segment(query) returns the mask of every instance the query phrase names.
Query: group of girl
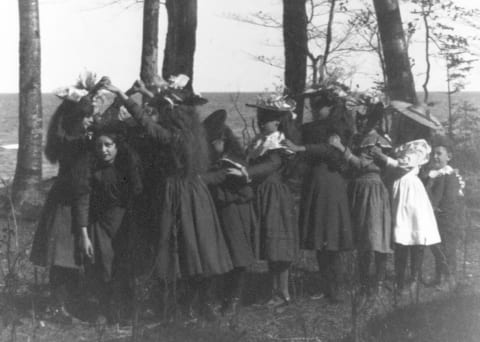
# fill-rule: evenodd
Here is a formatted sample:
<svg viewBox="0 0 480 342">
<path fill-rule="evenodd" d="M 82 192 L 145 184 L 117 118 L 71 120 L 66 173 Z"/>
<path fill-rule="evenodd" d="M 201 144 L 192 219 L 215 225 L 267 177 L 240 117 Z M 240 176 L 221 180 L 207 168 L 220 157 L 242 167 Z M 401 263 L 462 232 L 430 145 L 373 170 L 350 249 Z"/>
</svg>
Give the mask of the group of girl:
<svg viewBox="0 0 480 342">
<path fill-rule="evenodd" d="M 208 319 L 214 319 L 217 313 L 212 287 L 216 275 L 224 275 L 221 310 L 225 314 L 235 313 L 241 300 L 246 271 L 257 259 L 266 260 L 271 278 L 271 295 L 265 303 L 274 306 L 290 304 L 289 269 L 301 249 L 315 250 L 322 281 L 319 294 L 334 302 L 340 301 L 340 252 L 356 248 L 359 253 L 359 272 L 364 289 L 370 288 L 369 269 L 371 254 L 375 257 L 377 289 L 384 286 L 387 256 L 395 242 L 397 287 L 404 287 L 407 252 L 411 253 L 414 284 L 419 278 L 424 246 L 439 243 L 440 239 L 434 212 L 425 188 L 417 176 L 420 166 L 428 161 L 431 147 L 423 140 L 403 142 L 396 149 L 396 159 L 386 156 L 392 149 L 391 142 L 380 133 L 379 125 L 385 112 L 382 106 L 373 107 L 360 134 L 355 135 L 343 98 L 332 89 L 323 88 L 303 93 L 310 101 L 314 122 L 303 125 L 298 135 L 293 124 L 294 101 L 281 96 L 261 96 L 255 104 L 259 133 L 245 151 L 226 122 L 226 111 L 215 111 L 201 123 L 196 107 L 207 101 L 174 79 L 149 89 L 140 80 L 124 93 L 105 78 L 92 90 L 74 99 L 65 99 L 52 117 L 47 138 L 46 157 L 60 166 L 58 176 L 48 196 L 32 248 L 31 258 L 35 265 L 50 267 L 50 283 L 55 302 L 53 316 L 63 321 L 72 321 L 68 309 L 69 296 L 79 284 L 79 275 L 84 271 L 99 305 L 99 312 L 112 322 L 118 319 L 118 298 L 131 295 L 131 274 L 136 272 L 138 255 L 147 255 L 141 263 L 154 271 L 157 278 L 173 286 L 181 279 L 186 289 L 183 302 L 187 316 L 199 314 Z M 95 91 L 103 88 L 117 96 L 112 107 L 126 109 L 121 121 L 100 124 L 93 121 Z M 432 128 L 437 124 L 426 115 L 419 120 L 409 112 L 420 114 L 417 107 L 400 103 L 391 105 L 397 116 L 402 115 Z M 288 181 L 292 174 L 299 174 L 303 183 L 298 214 Z M 392 185 L 392 197 L 385 186 L 383 172 L 386 167 L 398 170 Z M 439 248 L 439 273 L 450 267 Z M 141 107 L 129 95 L 140 92 L 147 104 Z M 346 174 L 355 175 L 348 186 Z M 146 252 L 153 245 L 151 258 Z"/>
</svg>

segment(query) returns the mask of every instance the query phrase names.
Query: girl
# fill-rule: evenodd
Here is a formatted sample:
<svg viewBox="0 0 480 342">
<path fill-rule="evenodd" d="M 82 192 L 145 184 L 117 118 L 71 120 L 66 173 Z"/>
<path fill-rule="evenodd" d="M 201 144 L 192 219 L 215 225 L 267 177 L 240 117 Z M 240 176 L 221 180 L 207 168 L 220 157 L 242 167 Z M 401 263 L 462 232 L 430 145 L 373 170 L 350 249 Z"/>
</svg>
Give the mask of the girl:
<svg viewBox="0 0 480 342">
<path fill-rule="evenodd" d="M 156 209 L 155 225 L 159 232 L 159 240 L 155 268 L 160 278 L 168 282 L 179 278 L 187 280 L 190 288 L 187 301 L 188 314 L 192 313 L 194 297 L 198 294 L 201 301 L 200 311 L 208 320 L 216 318 L 210 292 L 212 276 L 226 273 L 232 269 L 232 262 L 216 212 L 214 204 L 207 187 L 201 177 L 208 169 L 208 147 L 195 105 L 207 102 L 183 87 L 168 86 L 163 89 L 152 99 L 151 103 L 159 113 L 158 121 L 154 121 L 146 112 L 124 93 L 116 87 L 110 84 L 105 88 L 116 94 L 123 102 L 126 108 L 154 141 L 155 163 L 157 174 L 162 180 L 155 192 L 154 205 Z M 140 92 L 146 96 L 152 95 L 142 82 L 138 80 L 131 89 L 136 92 Z"/>
<path fill-rule="evenodd" d="M 78 97 L 66 97 L 53 115 L 48 129 L 45 154 L 50 163 L 58 163 L 58 174 L 53 185 L 48 194 L 34 238 L 30 258 L 34 265 L 44 267 L 49 267 L 49 278 L 53 304 L 52 311 L 53 319 L 61 323 L 72 323 L 72 317 L 67 310 L 70 301 L 69 296 L 73 290 L 78 289 L 79 271 L 82 265 L 81 256 L 78 249 L 79 235 L 73 224 L 72 208 L 73 200 L 71 189 L 73 180 L 71 170 L 76 160 L 86 153 L 90 137 L 90 131 L 93 121 L 94 106 L 91 94 L 85 95 L 82 91 Z"/>
<path fill-rule="evenodd" d="M 332 136 L 340 136 L 345 145 L 353 132 L 346 120 L 346 108 L 343 100 L 335 93 L 334 89 L 322 89 L 307 93 L 311 103 L 313 122 L 302 125 L 302 145 L 298 146 L 287 140 L 286 145 L 295 152 L 303 152 L 308 167 L 304 180 L 301 194 L 299 219 L 300 227 L 300 248 L 316 251 L 317 260 L 323 284 L 322 293 L 333 303 L 340 301 L 339 293 L 340 261 L 340 252 L 352 249 L 353 245 L 351 224 L 346 182 L 342 174 L 346 167 L 343 155 L 328 143 Z"/>
<path fill-rule="evenodd" d="M 337 139 L 332 142 L 333 146 L 343 153 L 350 166 L 356 171 L 356 176 L 350 185 L 349 190 L 350 205 L 354 231 L 355 244 L 358 251 L 359 273 L 362 290 L 369 292 L 369 269 L 372 251 L 374 255 L 376 270 L 376 289 L 381 291 L 385 279 L 387 255 L 392 252 L 391 245 L 391 213 L 389 193 L 382 180 L 382 165 L 375 162 L 370 154 L 370 151 L 375 145 L 388 152 L 391 148 L 390 142 L 378 133 L 376 127 L 382 119 L 384 109 L 382 103 L 373 106 L 367 114 L 367 121 L 359 140 L 355 155 Z"/>
<path fill-rule="evenodd" d="M 292 195 L 284 179 L 283 175 L 286 165 L 287 158 L 291 152 L 286 150 L 281 144 L 285 138 L 282 128 L 281 121 L 289 120 L 295 107 L 295 103 L 278 96 L 272 96 L 271 98 L 259 99 L 256 105 L 249 105 L 257 108 L 257 122 L 261 133 L 254 139 L 247 152 L 248 168 L 242 173 L 251 181 L 255 191 L 255 204 L 260 230 L 260 259 L 267 260 L 272 280 L 272 297 L 269 303 L 273 305 L 288 304 L 291 300 L 289 292 L 289 268 L 296 255 L 298 242 L 294 211 L 294 207 Z M 241 175 L 241 171 L 231 169 L 230 174 Z"/>
<path fill-rule="evenodd" d="M 125 278 L 129 271 L 126 267 L 128 258 L 128 243 L 132 203 L 142 190 L 140 161 L 136 153 L 124 143 L 122 134 L 118 127 L 105 126 L 95 134 L 94 145 L 95 151 L 80 159 L 74 169 L 75 180 L 73 188 L 74 198 L 73 212 L 75 213 L 76 226 L 80 235 L 80 243 L 82 251 L 90 261 L 87 265 L 87 275 L 93 286 L 96 295 L 99 301 L 102 313 L 110 323 L 117 322 L 119 312 L 113 310 L 112 303 L 114 294 L 120 299 L 118 291 L 121 287 L 120 277 Z"/>
<path fill-rule="evenodd" d="M 420 167 L 428 162 L 431 149 L 427 142 L 423 139 L 418 139 L 406 142 L 397 140 L 398 136 L 393 129 L 392 141 L 401 143 L 394 151 L 395 159 L 385 156 L 379 147 L 374 147 L 371 151 L 374 156 L 385 163 L 388 167 L 396 170 L 397 176 L 393 183 L 392 202 L 394 240 L 396 244 L 395 257 L 396 283 L 399 292 L 404 288 L 407 257 L 410 251 L 411 263 L 411 276 L 413 280 L 410 290 L 415 293 L 421 277 L 421 270 L 425 246 L 436 244 L 441 242 L 433 209 L 424 186 L 418 177 Z M 439 127 L 438 123 L 429 114 L 423 107 L 400 101 L 392 101 L 391 108 L 397 113 L 397 117 L 393 117 L 395 122 L 399 115 L 409 118 L 426 128 L 434 129 Z"/>
<path fill-rule="evenodd" d="M 233 165 L 237 168 L 246 168 L 246 159 L 242 147 L 231 129 L 225 123 L 227 114 L 223 109 L 214 112 L 204 120 L 203 124 L 205 128 L 210 149 L 211 169 L 202 177 L 209 186 L 219 217 L 232 258 L 234 269 L 226 276 L 225 280 L 223 314 L 235 314 L 240 301 L 243 288 L 246 268 L 255 262 L 255 253 L 254 248 L 257 235 L 257 227 L 253 204 L 254 194 L 251 186 L 242 179 L 232 177 L 227 174 L 227 169 Z"/>
</svg>

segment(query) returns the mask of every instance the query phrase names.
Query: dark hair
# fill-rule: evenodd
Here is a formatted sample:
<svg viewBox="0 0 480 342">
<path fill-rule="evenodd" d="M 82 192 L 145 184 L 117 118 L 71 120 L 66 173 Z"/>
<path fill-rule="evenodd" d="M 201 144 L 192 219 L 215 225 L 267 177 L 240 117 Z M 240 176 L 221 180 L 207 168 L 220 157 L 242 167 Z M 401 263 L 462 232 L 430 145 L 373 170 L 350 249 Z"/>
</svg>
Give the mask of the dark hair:
<svg viewBox="0 0 480 342">
<path fill-rule="evenodd" d="M 170 153 L 174 156 L 174 160 L 180 164 L 172 166 L 182 173 L 180 175 L 186 177 L 203 173 L 208 169 L 209 163 L 209 150 L 205 131 L 195 107 L 187 105 L 175 105 L 177 106 L 159 108 L 161 125 L 170 131 L 173 136 Z"/>
<path fill-rule="evenodd" d="M 63 145 L 62 138 L 66 136 L 80 136 L 83 132 L 82 120 L 86 117 L 92 115 L 94 110 L 90 97 L 87 96 L 82 98 L 79 102 L 75 102 L 68 100 L 64 100 L 57 108 L 54 114 L 52 115 L 47 132 L 45 151 L 46 158 L 52 163 L 56 163 L 59 159 Z"/>
<path fill-rule="evenodd" d="M 221 136 L 213 141 L 220 139 L 224 142 L 224 153 L 232 157 L 237 160 L 241 160 L 241 161 L 245 160 L 245 154 L 244 149 L 241 144 L 239 140 L 230 127 L 225 125 L 222 132 Z M 210 158 L 210 162 L 214 163 L 219 157 L 216 151 L 215 152 L 211 143 L 209 144 Z"/>
<path fill-rule="evenodd" d="M 95 140 L 102 136 L 107 136 L 113 140 L 117 148 L 117 154 L 114 161 L 115 168 L 122 171 L 122 174 L 128 175 L 129 189 L 130 195 L 134 196 L 140 194 L 143 189 L 142 174 L 143 171 L 140 158 L 134 149 L 130 147 L 126 141 L 125 131 L 123 129 L 122 123 L 119 124 L 103 126 L 94 132 L 94 138 Z M 99 161 L 94 151 L 89 151 L 89 153 L 85 154 L 75 165 L 72 169 L 73 186 L 75 193 L 83 193 L 90 190 L 90 174 L 98 165 Z"/>
<path fill-rule="evenodd" d="M 383 118 L 384 112 L 384 107 L 383 103 L 380 102 L 373 105 L 369 105 L 368 107 L 367 116 L 366 129 L 367 131 L 372 129 L 373 128 L 377 128 L 381 122 Z"/>
<path fill-rule="evenodd" d="M 450 154 L 454 153 L 453 152 L 453 143 L 451 139 L 447 136 L 443 135 L 434 135 L 431 140 L 432 150 L 436 147 L 444 147 L 446 151 Z"/>
</svg>

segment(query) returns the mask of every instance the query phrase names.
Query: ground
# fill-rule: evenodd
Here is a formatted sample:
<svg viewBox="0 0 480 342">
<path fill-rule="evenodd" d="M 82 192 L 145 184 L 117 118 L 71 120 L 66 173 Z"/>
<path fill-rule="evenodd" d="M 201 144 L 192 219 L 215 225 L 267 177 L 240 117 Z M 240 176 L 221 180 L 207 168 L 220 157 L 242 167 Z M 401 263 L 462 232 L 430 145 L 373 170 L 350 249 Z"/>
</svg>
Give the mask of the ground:
<svg viewBox="0 0 480 342">
<path fill-rule="evenodd" d="M 187 341 L 345 341 L 352 340 L 352 303 L 348 271 L 345 277 L 344 302 L 339 304 L 329 304 L 325 299 L 311 300 L 310 296 L 318 286 L 318 276 L 313 255 L 305 251 L 293 269 L 291 285 L 295 300 L 291 305 L 274 309 L 252 304 L 268 293 L 265 265 L 260 263 L 253 268 L 246 285 L 247 290 L 244 306 L 235 318 L 223 317 L 213 323 L 201 321 L 187 325 L 183 320 L 175 321 L 169 313 L 169 319 L 140 319 L 137 341 Z M 460 285 L 456 291 L 440 292 L 423 286 L 420 291 L 420 303 L 415 303 L 415 296 L 404 296 L 395 302 L 393 292 L 388 291 L 380 296 L 374 296 L 369 299 L 357 296 L 359 305 L 358 314 L 359 337 L 365 341 L 475 341 L 480 332 L 479 320 L 480 308 L 480 232 L 474 223 L 474 229 L 469 230 L 465 240 L 467 244 L 460 247 L 458 253 Z M 24 215 L 18 219 L 18 253 L 13 246 L 9 255 L 6 245 L 14 246 L 14 222 L 7 220 L 9 212 L 4 210 L 0 220 L 2 234 L 0 238 L 1 266 L 0 280 L 2 328 L 0 341 L 35 341 L 39 342 L 82 341 L 131 341 L 132 327 L 121 328 L 80 322 L 65 326 L 42 320 L 42 309 L 48 294 L 46 290 L 46 272 L 42 270 L 35 271 L 28 261 L 28 250 L 35 226 L 34 214 Z M 433 262 L 431 253 L 427 252 L 424 268 L 425 279 L 433 274 Z M 17 277 L 5 278 L 8 266 L 13 264 L 12 257 L 18 256 L 14 269 Z M 351 267 L 352 254 L 345 254 L 345 265 Z M 391 258 L 389 264 L 389 278 L 392 279 L 393 267 Z M 146 306 L 154 306 L 150 301 Z"/>
</svg>

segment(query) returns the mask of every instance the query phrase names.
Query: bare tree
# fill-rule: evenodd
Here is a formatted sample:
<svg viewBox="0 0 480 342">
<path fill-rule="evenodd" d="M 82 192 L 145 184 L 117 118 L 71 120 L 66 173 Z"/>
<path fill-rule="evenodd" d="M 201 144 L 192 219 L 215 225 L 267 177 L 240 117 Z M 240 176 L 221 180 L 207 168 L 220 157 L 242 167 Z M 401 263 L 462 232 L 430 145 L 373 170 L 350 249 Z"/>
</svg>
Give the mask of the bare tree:
<svg viewBox="0 0 480 342">
<path fill-rule="evenodd" d="M 41 51 L 39 17 L 38 0 L 18 0 L 20 29 L 19 56 L 20 60 L 19 71 L 19 147 L 17 155 L 17 161 L 13 185 L 13 195 L 15 203 L 21 208 L 26 204 L 38 204 L 40 194 L 38 190 L 38 185 L 42 178 L 42 111 L 41 88 Z"/>
<path fill-rule="evenodd" d="M 285 84 L 287 91 L 290 95 L 296 95 L 302 92 L 305 87 L 307 71 L 307 58 L 308 44 L 307 29 L 306 0 L 283 0 L 283 29 L 285 60 Z M 298 123 L 303 122 L 303 99 L 297 99 L 297 106 L 296 110 Z"/>
<path fill-rule="evenodd" d="M 158 73 L 158 31 L 160 0 L 144 0 L 143 19 L 143 29 L 142 48 L 141 67 L 140 76 L 147 86 L 151 86 L 153 84 L 154 78 Z"/>
<path fill-rule="evenodd" d="M 194 56 L 196 45 L 197 13 L 197 0 L 166 0 L 166 6 L 168 17 L 168 27 L 162 72 L 164 79 L 172 75 L 180 74 L 184 74 L 190 77 L 190 81 L 187 86 L 192 88 L 193 76 Z"/>
</svg>

